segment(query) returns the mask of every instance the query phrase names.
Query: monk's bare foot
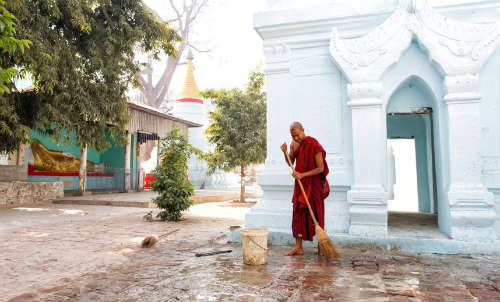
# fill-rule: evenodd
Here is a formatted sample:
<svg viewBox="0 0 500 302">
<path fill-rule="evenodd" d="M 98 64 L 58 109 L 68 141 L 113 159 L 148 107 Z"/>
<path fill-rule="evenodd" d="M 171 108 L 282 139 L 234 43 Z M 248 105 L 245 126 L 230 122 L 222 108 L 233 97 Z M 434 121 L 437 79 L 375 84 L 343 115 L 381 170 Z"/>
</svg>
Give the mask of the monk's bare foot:
<svg viewBox="0 0 500 302">
<path fill-rule="evenodd" d="M 303 249 L 301 248 L 296 247 L 284 255 L 286 256 L 299 255 L 303 255 L 304 253 Z"/>
</svg>

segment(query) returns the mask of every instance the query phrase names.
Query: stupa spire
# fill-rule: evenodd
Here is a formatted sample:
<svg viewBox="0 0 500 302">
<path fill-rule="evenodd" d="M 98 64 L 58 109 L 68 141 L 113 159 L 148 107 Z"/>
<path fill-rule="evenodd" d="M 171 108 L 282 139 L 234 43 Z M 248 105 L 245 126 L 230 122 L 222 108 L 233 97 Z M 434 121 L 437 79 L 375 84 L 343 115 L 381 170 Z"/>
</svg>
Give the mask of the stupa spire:
<svg viewBox="0 0 500 302">
<path fill-rule="evenodd" d="M 183 87 L 182 91 L 181 96 L 182 99 L 187 98 L 198 98 L 200 97 L 200 93 L 194 77 L 193 68 L 193 61 L 194 57 L 191 49 L 189 49 L 187 57 L 186 56 L 187 62 L 187 70 Z"/>
</svg>

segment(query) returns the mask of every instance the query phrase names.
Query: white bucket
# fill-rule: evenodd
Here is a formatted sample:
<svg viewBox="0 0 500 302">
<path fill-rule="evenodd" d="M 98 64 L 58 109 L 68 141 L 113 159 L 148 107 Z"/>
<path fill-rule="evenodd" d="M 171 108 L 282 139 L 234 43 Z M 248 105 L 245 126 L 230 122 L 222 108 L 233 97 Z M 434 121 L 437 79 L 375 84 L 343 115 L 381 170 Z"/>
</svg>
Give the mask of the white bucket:
<svg viewBox="0 0 500 302">
<path fill-rule="evenodd" d="M 267 260 L 267 240 L 268 230 L 265 228 L 245 228 L 241 230 L 242 245 L 243 255 L 243 263 L 250 265 L 259 265 L 266 264 Z"/>
</svg>

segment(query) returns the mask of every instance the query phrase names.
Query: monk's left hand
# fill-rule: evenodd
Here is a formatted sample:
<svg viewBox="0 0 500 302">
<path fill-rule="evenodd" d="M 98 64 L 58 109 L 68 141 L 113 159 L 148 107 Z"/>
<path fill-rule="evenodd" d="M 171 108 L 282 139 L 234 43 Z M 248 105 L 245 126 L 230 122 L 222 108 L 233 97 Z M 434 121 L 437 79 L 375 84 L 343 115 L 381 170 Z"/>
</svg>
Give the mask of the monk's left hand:
<svg viewBox="0 0 500 302">
<path fill-rule="evenodd" d="M 304 177 L 303 174 L 295 171 L 295 172 L 292 173 L 292 175 L 294 178 L 299 180 L 303 178 Z"/>
</svg>

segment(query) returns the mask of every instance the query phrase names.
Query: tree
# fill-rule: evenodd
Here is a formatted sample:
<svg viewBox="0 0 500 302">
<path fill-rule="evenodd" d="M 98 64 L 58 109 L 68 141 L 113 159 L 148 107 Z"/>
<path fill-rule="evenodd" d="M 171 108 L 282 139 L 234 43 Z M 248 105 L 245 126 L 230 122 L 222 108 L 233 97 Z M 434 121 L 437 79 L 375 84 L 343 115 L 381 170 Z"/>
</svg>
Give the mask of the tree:
<svg viewBox="0 0 500 302">
<path fill-rule="evenodd" d="M 193 25 L 200 13 L 206 5 L 209 0 L 183 0 L 181 5 L 174 3 L 174 0 L 168 0 L 171 8 L 174 14 L 168 21 L 177 29 L 183 41 L 178 45 L 178 52 L 176 56 L 168 56 L 166 65 L 160 78 L 156 85 L 153 81 L 153 66 L 149 62 L 144 69 L 139 74 L 139 80 L 143 86 L 139 87 L 145 99 L 146 104 L 155 107 L 159 107 L 165 100 L 175 71 L 179 63 L 179 61 L 186 47 L 190 47 L 200 52 L 202 51 L 192 44 L 190 37 Z M 161 19 L 158 13 L 155 12 L 156 16 Z M 182 6 L 181 10 L 178 6 Z"/>
<path fill-rule="evenodd" d="M 154 171 L 155 178 L 152 184 L 152 189 L 160 195 L 155 198 L 155 202 L 162 211 L 156 216 L 163 220 L 178 221 L 182 216 L 183 211 L 187 210 L 192 204 L 190 197 L 193 195 L 194 189 L 193 185 L 187 179 L 186 174 L 189 158 L 193 152 L 193 148 L 188 143 L 185 137 L 179 134 L 179 130 L 175 127 L 165 138 L 161 140 L 161 154 L 160 152 L 161 163 Z"/>
<path fill-rule="evenodd" d="M 181 39 L 177 32 L 165 23 L 159 22 L 145 6 L 142 1 L 132 0 L 77 0 L 73 1 L 59 0 L 13 0 L 8 3 L 10 11 L 18 18 L 18 37 L 31 40 L 32 46 L 21 56 L 10 56 L 8 60 L 18 66 L 24 66 L 33 77 L 36 89 L 43 97 L 33 98 L 32 103 L 41 102 L 34 129 L 51 134 L 59 141 L 62 137 L 68 142 L 70 132 L 75 133 L 76 143 L 81 149 L 82 156 L 86 155 L 86 148 L 93 147 L 100 151 L 109 147 L 106 137 L 106 132 L 111 132 L 113 140 L 120 144 L 124 142 L 124 131 L 128 118 L 125 93 L 130 86 L 138 86 L 137 73 L 142 66 L 135 58 L 135 52 L 140 49 L 151 54 L 152 58 L 158 58 L 161 51 L 172 56 L 176 54 L 176 45 Z M 85 171 L 80 171 L 80 175 L 85 176 Z"/>
<path fill-rule="evenodd" d="M 245 202 L 245 187 L 244 180 L 246 167 L 251 164 L 261 163 L 265 160 L 266 152 L 266 93 L 261 91 L 264 84 L 264 74 L 257 71 L 251 71 L 249 81 L 245 92 L 236 88 L 229 90 L 206 90 L 201 93 L 204 98 L 212 99 L 216 106 L 215 110 L 209 114 L 209 125 L 206 131 L 209 142 L 215 146 L 214 151 L 206 153 L 203 157 L 209 166 L 209 173 L 213 173 L 217 169 L 229 171 L 237 167 L 241 169 L 240 175 L 241 179 L 240 201 Z"/>
<path fill-rule="evenodd" d="M 24 39 L 20 40 L 15 38 L 16 34 L 15 26 L 16 18 L 5 7 L 5 1 L 0 0 L 0 91 L 0 152 L 11 152 L 18 148 L 20 143 L 24 142 L 29 128 L 19 122 L 19 119 L 16 113 L 16 108 L 9 103 L 4 95 L 10 93 L 13 80 L 20 72 L 13 63 L 6 57 L 18 54 L 23 55 L 25 48 L 29 47 L 30 42 Z"/>
</svg>

